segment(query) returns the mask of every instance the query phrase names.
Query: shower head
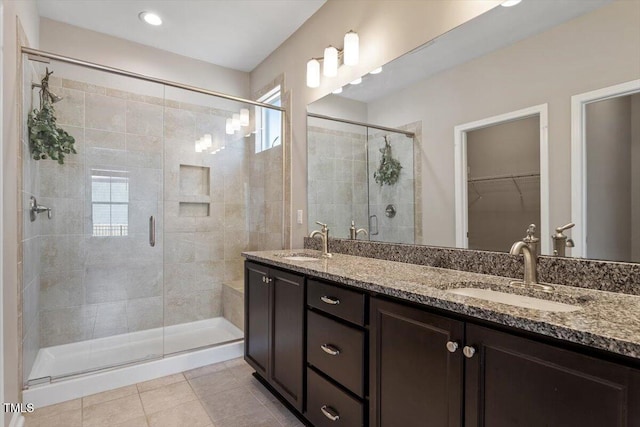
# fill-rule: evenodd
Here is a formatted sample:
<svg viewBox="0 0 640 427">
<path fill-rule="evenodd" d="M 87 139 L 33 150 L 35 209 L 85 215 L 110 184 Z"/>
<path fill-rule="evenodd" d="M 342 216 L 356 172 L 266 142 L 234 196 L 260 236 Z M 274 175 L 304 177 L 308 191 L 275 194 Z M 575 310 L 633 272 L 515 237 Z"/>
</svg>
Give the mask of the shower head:
<svg viewBox="0 0 640 427">
<path fill-rule="evenodd" d="M 60 96 L 59 96 L 52 92 L 48 92 L 48 95 L 50 99 L 52 104 L 60 101 L 64 98 Z"/>
</svg>

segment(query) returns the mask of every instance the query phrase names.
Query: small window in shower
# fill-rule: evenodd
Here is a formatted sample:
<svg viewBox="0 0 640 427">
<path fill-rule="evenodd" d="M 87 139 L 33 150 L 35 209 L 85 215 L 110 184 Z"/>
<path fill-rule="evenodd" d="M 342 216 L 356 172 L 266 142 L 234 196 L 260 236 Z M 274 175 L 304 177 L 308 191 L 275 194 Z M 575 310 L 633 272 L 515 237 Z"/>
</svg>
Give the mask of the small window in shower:
<svg viewBox="0 0 640 427">
<path fill-rule="evenodd" d="M 124 171 L 104 170 L 97 170 L 93 169 L 91 179 L 92 190 L 91 194 L 92 208 L 93 236 L 105 237 L 124 236 L 128 235 L 129 186 L 129 180 L 128 173 Z"/>
<path fill-rule="evenodd" d="M 281 111 L 260 107 L 256 107 L 256 119 L 258 132 L 256 134 L 256 153 L 270 149 L 281 144 Z M 278 85 L 257 101 L 279 107 L 281 106 L 281 87 Z"/>
</svg>

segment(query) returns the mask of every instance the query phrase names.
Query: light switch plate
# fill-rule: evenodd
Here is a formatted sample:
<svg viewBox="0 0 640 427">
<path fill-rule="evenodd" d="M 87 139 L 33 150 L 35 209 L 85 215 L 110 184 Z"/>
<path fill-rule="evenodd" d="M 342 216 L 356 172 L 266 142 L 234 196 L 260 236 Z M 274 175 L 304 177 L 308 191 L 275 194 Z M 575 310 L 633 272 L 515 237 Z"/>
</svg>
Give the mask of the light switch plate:
<svg viewBox="0 0 640 427">
<path fill-rule="evenodd" d="M 297 210 L 297 223 L 299 224 L 303 224 L 303 210 L 299 209 L 301 210 Z"/>
</svg>

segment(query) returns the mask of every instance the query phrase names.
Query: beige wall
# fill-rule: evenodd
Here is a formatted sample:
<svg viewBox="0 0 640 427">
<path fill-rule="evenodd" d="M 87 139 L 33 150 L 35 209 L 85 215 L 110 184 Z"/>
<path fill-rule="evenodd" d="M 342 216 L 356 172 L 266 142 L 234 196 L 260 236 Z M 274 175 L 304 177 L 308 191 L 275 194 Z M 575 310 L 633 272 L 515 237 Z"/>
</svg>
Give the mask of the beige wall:
<svg viewBox="0 0 640 427">
<path fill-rule="evenodd" d="M 322 8 L 251 73 L 251 87 L 255 89 L 262 87 L 281 73 L 285 73 L 286 87 L 293 95 L 291 114 L 292 132 L 292 208 L 294 212 L 299 209 L 306 209 L 307 204 L 306 183 L 307 158 L 306 135 L 306 106 L 337 88 L 474 17 L 498 5 L 500 1 L 481 0 L 441 1 L 406 0 L 401 1 L 381 0 L 329 0 Z M 341 47 L 344 34 L 352 29 L 358 32 L 360 39 L 360 65 L 353 67 L 341 67 L 337 77 L 332 79 L 322 78 L 321 88 L 307 89 L 305 81 L 306 62 L 312 57 L 321 55 L 324 48 L 331 44 Z M 294 247 L 301 247 L 308 228 L 306 224 L 293 224 L 292 239 Z"/>
<path fill-rule="evenodd" d="M 40 27 L 40 49 L 51 52 L 83 60 L 172 81 L 183 83 L 231 95 L 248 98 L 250 94 L 249 89 L 249 73 L 230 69 L 114 37 L 55 21 L 43 18 Z"/>
<path fill-rule="evenodd" d="M 640 92 L 631 96 L 631 161 L 632 165 L 631 178 L 631 243 L 632 247 L 631 260 L 634 262 L 640 262 Z"/>
<path fill-rule="evenodd" d="M 424 242 L 432 245 L 455 246 L 454 204 L 454 126 L 548 102 L 549 120 L 548 136 L 549 146 L 550 190 L 550 224 L 552 228 L 565 224 L 571 220 L 570 171 L 570 144 L 571 96 L 635 79 L 640 75 L 640 53 L 637 48 L 640 37 L 640 1 L 618 1 L 538 35 L 456 67 L 413 85 L 400 92 L 368 104 L 369 122 L 392 127 L 410 121 L 422 121 L 423 130 L 422 175 L 424 180 L 422 198 L 429 209 L 423 210 Z"/>
<path fill-rule="evenodd" d="M 585 132 L 586 136 L 587 205 L 587 257 L 599 259 L 620 260 L 629 260 L 631 252 L 631 103 L 630 97 L 626 96 L 586 104 Z"/>
<path fill-rule="evenodd" d="M 4 389 L 4 402 L 18 402 L 20 389 L 18 350 L 18 308 L 19 304 L 18 291 L 18 233 L 17 203 L 18 173 L 17 173 L 20 137 L 20 113 L 19 106 L 21 97 L 18 70 L 20 56 L 18 50 L 21 43 L 30 44 L 36 47 L 39 39 L 38 18 L 35 2 L 26 0 L 18 1 L 5 1 L 2 26 L 3 36 L 3 67 L 2 71 L 3 87 L 3 126 L 2 143 L 3 157 L 2 172 L 3 176 L 2 199 L 3 223 L 3 284 L 3 305 L 2 309 L 3 321 L 3 343 L 4 369 L 2 381 Z M 10 414 L 5 414 L 5 424 L 9 422 Z M 25 34 L 23 42 L 18 40 L 21 33 Z"/>
</svg>

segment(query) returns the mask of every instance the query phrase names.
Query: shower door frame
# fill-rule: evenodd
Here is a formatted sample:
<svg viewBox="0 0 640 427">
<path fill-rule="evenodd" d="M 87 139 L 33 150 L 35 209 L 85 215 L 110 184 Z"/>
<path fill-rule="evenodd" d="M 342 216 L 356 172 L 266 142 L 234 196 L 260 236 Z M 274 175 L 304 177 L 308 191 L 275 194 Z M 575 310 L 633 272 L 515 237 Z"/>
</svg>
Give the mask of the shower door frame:
<svg viewBox="0 0 640 427">
<path fill-rule="evenodd" d="M 21 57 L 17 64 L 21 64 L 26 55 L 28 59 L 43 62 L 52 60 L 131 78 L 206 95 L 264 108 L 280 111 L 281 115 L 282 163 L 282 210 L 283 214 L 281 236 L 281 245 L 283 249 L 291 245 L 285 241 L 285 236 L 291 227 L 290 212 L 286 210 L 287 206 L 287 201 L 292 199 L 288 193 L 291 189 L 285 174 L 291 169 L 286 167 L 290 157 L 288 154 L 290 133 L 286 128 L 287 119 L 285 107 L 281 107 L 189 85 L 120 69 L 28 47 L 23 45 L 20 49 Z M 19 343 L 20 378 L 24 380 L 24 365 L 23 361 L 24 355 L 23 343 L 21 339 Z M 130 362 L 115 367 L 129 366 L 170 356 L 163 351 L 162 357 Z M 88 372 L 99 372 L 115 368 L 113 366 L 104 366 Z M 22 317 L 18 322 L 18 334 L 22 337 Z M 18 174 L 23 175 L 22 162 L 18 161 Z M 22 275 L 19 275 L 19 288 L 21 293 L 23 288 Z M 20 226 L 18 240 L 22 242 L 23 232 Z M 24 125 L 25 117 L 21 117 L 20 130 Z M 23 390 L 29 385 L 26 381 L 22 386 Z M 20 66 L 18 75 L 22 76 L 22 70 Z M 79 373 L 67 375 L 71 378 Z M 0 104 L 0 115 L 3 110 Z M 19 193 L 24 189 L 18 188 Z M 0 184 L 3 179 L 0 175 Z M 0 232 L 2 232 L 1 223 L 0 224 Z M 22 216 L 17 217 L 22 221 Z M 39 380 L 36 384 L 43 383 Z M 17 183 L 21 185 L 21 179 Z M 49 381 L 53 380 L 49 376 Z"/>
</svg>

